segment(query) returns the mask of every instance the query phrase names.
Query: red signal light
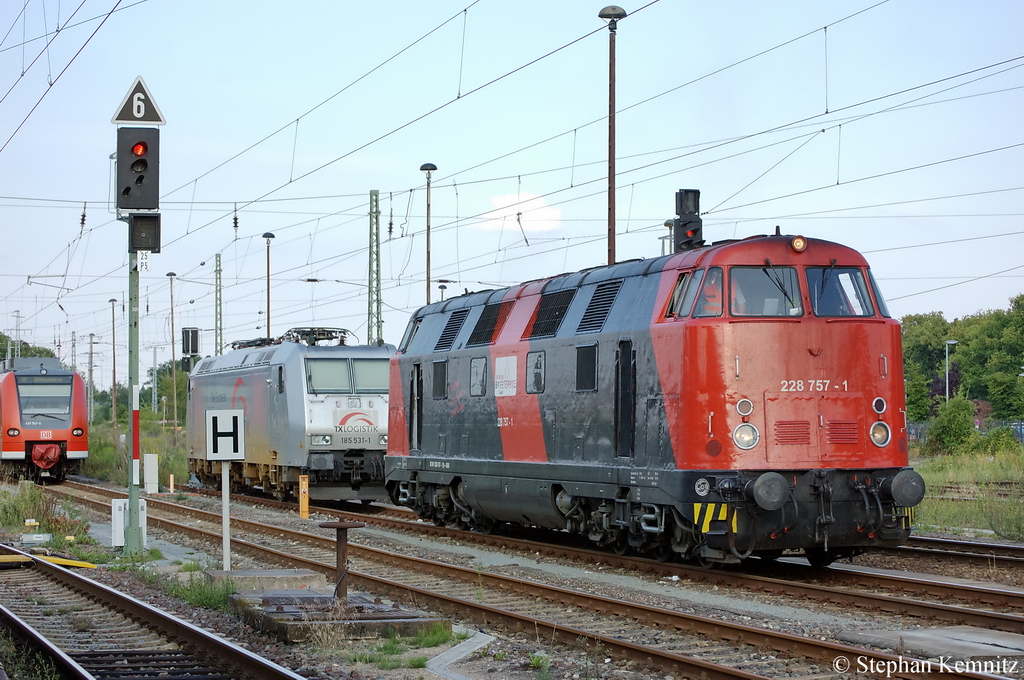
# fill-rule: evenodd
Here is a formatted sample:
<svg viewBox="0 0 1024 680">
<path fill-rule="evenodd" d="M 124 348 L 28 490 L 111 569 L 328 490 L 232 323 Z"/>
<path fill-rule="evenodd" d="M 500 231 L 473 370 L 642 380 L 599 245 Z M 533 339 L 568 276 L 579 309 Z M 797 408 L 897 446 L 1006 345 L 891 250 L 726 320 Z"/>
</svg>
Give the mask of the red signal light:
<svg viewBox="0 0 1024 680">
<path fill-rule="evenodd" d="M 144 142 L 138 142 L 131 147 L 131 152 L 134 156 L 138 157 L 144 155 L 148 150 L 148 145 Z"/>
</svg>

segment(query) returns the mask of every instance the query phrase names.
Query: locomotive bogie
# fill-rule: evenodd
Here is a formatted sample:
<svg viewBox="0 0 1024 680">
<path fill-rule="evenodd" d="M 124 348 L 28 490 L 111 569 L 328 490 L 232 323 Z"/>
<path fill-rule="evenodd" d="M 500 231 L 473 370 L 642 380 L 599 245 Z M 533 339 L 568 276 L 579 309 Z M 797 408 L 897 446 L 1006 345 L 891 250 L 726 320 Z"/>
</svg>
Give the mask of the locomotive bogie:
<svg viewBox="0 0 1024 680">
<path fill-rule="evenodd" d="M 299 496 L 300 476 L 308 478 L 308 498 L 319 500 L 379 500 L 385 498 L 383 458 L 387 443 L 387 365 L 393 346 L 320 346 L 303 344 L 292 337 L 268 346 L 238 348 L 222 356 L 205 359 L 197 365 L 190 377 L 188 409 L 189 469 L 204 485 L 220 485 L 221 464 L 206 460 L 206 409 L 242 409 L 246 459 L 231 463 L 231 486 L 240 490 L 257 489 L 282 499 Z"/>
<path fill-rule="evenodd" d="M 898 544 L 909 536 L 911 511 L 925 493 L 922 480 L 908 466 L 899 324 L 890 318 L 863 258 L 853 250 L 830 242 L 777 236 L 746 239 L 646 261 L 622 263 L 500 290 L 467 294 L 417 310 L 391 364 L 392 405 L 386 475 L 392 501 L 414 508 L 424 519 L 485 529 L 507 522 L 568 531 L 619 551 L 634 550 L 661 559 L 674 554 L 709 562 L 729 562 L 801 549 L 819 563 L 872 546 Z"/>
</svg>

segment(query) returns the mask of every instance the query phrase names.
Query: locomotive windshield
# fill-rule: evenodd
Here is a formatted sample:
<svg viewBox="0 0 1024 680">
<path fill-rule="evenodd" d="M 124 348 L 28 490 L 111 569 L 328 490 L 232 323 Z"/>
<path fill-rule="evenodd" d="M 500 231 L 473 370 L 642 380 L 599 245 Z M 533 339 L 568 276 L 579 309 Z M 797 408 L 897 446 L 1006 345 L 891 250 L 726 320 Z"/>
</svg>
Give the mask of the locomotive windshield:
<svg viewBox="0 0 1024 680">
<path fill-rule="evenodd" d="M 344 394 L 361 393 L 384 393 L 388 392 L 389 374 L 389 359 L 356 359 L 352 360 L 339 358 L 325 359 L 306 358 L 307 391 L 312 394 L 321 394 L 340 393 Z"/>
<path fill-rule="evenodd" d="M 306 367 L 307 389 L 310 394 L 337 393 L 351 394 L 352 390 L 349 359 L 314 359 L 306 358 Z"/>
<path fill-rule="evenodd" d="M 801 300 L 797 274 L 793 267 L 783 266 L 770 266 L 766 267 L 734 267 L 730 269 L 730 311 L 733 316 L 780 317 L 789 317 L 800 316 L 802 312 Z"/>
<path fill-rule="evenodd" d="M 357 393 L 388 393 L 389 381 L 389 359 L 353 359 L 353 370 L 355 381 L 355 389 Z"/>
<path fill-rule="evenodd" d="M 807 281 L 813 312 L 817 317 L 859 317 L 874 316 L 874 308 L 868 291 L 868 287 L 863 271 L 856 267 L 807 267 L 806 272 Z"/>
<path fill-rule="evenodd" d="M 23 425 L 29 425 L 29 421 L 54 420 L 67 422 L 70 418 L 72 397 L 72 375 L 16 375 L 15 377 Z"/>
</svg>

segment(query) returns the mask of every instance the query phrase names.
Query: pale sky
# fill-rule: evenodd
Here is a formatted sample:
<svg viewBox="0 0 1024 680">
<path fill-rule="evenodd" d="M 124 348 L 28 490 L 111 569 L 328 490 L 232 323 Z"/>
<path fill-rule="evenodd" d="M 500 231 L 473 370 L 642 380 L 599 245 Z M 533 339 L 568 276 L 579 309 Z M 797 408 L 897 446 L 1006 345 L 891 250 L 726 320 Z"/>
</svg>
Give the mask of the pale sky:
<svg viewBox="0 0 1024 680">
<path fill-rule="evenodd" d="M 121 382 L 127 374 L 127 227 L 115 218 L 111 200 L 116 108 L 141 75 L 167 122 L 161 129 L 162 248 L 141 276 L 141 370 L 171 357 L 169 272 L 174 272 L 174 325 L 200 327 L 203 354 L 214 353 L 214 259 L 221 254 L 225 341 L 266 336 L 267 231 L 276 237 L 271 243 L 271 332 L 312 325 L 344 327 L 366 340 L 369 192 L 380 191 L 385 340 L 397 344 L 410 313 L 425 302 L 425 177 L 419 166 L 432 162 L 431 279 L 446 279 L 449 296 L 606 263 L 609 31 L 598 15 L 604 4 L 565 0 L 525 13 L 526 5 L 500 0 L 367 3 L 155 0 L 32 0 L 0 3 L 0 248 L 0 330 L 70 357 L 74 332 L 76 364 L 85 373 L 89 334 L 94 334 L 96 383 L 110 386 L 112 330 Z M 781 231 L 837 241 L 864 251 L 895 316 L 941 311 L 948 320 L 1007 305 L 1024 287 L 1024 45 L 1024 2 L 899 0 L 702 3 L 662 0 L 625 8 L 616 35 L 617 257 L 623 259 L 659 256 L 678 188 L 699 189 L 708 241 Z"/>
</svg>

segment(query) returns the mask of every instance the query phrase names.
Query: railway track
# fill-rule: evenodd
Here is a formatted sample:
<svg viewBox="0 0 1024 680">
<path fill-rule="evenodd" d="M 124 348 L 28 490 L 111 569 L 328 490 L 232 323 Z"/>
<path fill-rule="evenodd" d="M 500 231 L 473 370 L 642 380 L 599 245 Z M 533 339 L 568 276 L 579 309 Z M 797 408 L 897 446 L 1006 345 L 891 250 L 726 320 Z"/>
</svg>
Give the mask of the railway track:
<svg viewBox="0 0 1024 680">
<path fill-rule="evenodd" d="M 13 568 L 0 569 L 0 589 L 3 593 L 0 615 L 4 625 L 49 658 L 67 680 L 90 680 L 102 678 L 185 677 L 197 680 L 300 680 L 300 676 L 191 624 L 182 621 L 76 573 L 5 546 L 3 552 L 22 556 L 26 561 Z"/>
<path fill-rule="evenodd" d="M 895 662 L 899 657 L 861 648 L 624 601 L 456 565 L 428 561 L 350 543 L 350 576 L 355 585 L 371 592 L 413 601 L 491 625 L 497 624 L 536 632 L 538 636 L 575 646 L 584 643 L 609 654 L 685 674 L 712 677 L 830 677 L 837 658 L 866 658 L 882 665 Z M 304 566 L 334 577 L 335 537 L 301 532 L 234 518 L 232 522 L 232 550 L 244 551 L 270 563 Z M 220 515 L 149 498 L 149 523 L 168 530 L 202 537 L 212 545 L 220 545 Z M 839 596 L 857 603 L 859 594 L 801 584 L 776 581 L 757 584 L 744 583 L 744 587 L 799 596 L 805 590 L 834 603 Z M 891 604 L 879 606 L 887 596 L 874 596 L 867 606 L 905 613 L 909 610 L 906 598 L 891 598 Z M 1005 627 L 1024 630 L 1024 619 L 988 612 L 988 625 L 1001 618 Z M 680 566 L 642 560 L 627 562 L 649 569 L 687 569 Z M 695 569 L 696 573 L 717 579 L 741 576 Z M 166 513 L 188 517 L 188 526 L 163 518 Z M 921 603 L 931 617 L 944 608 L 935 604 Z M 954 612 L 960 622 L 966 610 Z"/>
</svg>

